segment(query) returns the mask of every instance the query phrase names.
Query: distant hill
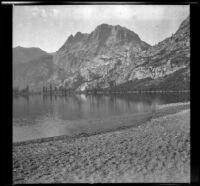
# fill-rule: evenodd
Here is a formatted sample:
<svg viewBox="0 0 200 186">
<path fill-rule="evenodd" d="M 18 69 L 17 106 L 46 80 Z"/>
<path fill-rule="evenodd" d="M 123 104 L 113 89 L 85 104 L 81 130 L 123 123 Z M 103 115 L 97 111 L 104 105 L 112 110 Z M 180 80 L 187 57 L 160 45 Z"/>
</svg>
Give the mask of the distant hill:
<svg viewBox="0 0 200 186">
<path fill-rule="evenodd" d="M 44 51 L 39 48 L 34 47 L 28 48 L 26 48 L 18 46 L 18 47 L 13 48 L 13 64 L 17 64 L 26 63 L 33 60 L 38 58 L 44 55 L 48 54 L 48 53 Z"/>
<path fill-rule="evenodd" d="M 13 87 L 17 87 L 20 89 L 24 89 L 28 84 L 31 90 L 40 91 L 42 86 L 46 83 L 53 73 L 53 56 L 48 54 L 45 54 L 38 58 L 32 60 L 27 63 L 23 63 L 15 64 L 13 66 Z"/>
</svg>

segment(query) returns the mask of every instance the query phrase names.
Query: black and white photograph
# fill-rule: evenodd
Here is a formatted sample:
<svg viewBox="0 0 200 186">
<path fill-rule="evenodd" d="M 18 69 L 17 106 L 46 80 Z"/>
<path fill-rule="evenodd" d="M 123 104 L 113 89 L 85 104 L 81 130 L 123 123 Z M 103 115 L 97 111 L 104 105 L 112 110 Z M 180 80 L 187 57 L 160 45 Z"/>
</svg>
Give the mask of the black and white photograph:
<svg viewBox="0 0 200 186">
<path fill-rule="evenodd" d="M 190 138 L 190 5 L 122 4 L 99 4 L 95 4 L 29 5 L 13 5 L 12 10 L 12 97 L 13 101 L 12 126 L 12 168 L 13 184 L 48 183 L 191 183 Z"/>
</svg>

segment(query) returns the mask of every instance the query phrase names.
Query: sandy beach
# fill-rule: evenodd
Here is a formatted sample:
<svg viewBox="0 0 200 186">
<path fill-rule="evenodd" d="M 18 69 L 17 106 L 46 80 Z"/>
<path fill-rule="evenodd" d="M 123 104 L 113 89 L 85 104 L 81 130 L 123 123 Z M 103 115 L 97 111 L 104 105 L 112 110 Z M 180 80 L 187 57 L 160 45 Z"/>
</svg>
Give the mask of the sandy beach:
<svg viewBox="0 0 200 186">
<path fill-rule="evenodd" d="M 186 103 L 179 103 L 159 106 L 156 110 L 152 117 L 143 123 L 133 127 L 122 127 L 114 130 L 96 134 L 84 135 L 71 138 L 63 136 L 17 143 L 13 143 L 13 183 L 62 183 L 87 182 L 91 183 L 112 182 L 166 182 L 170 183 L 181 182 L 190 182 L 190 102 Z"/>
</svg>

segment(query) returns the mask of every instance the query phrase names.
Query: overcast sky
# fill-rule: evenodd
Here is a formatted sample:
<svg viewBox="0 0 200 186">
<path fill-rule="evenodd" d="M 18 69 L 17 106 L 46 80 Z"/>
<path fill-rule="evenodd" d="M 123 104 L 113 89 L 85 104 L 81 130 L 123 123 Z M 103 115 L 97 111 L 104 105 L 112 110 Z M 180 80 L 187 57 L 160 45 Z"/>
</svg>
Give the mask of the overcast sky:
<svg viewBox="0 0 200 186">
<path fill-rule="evenodd" d="M 180 24 L 189 14 L 189 5 L 73 5 L 57 6 L 53 6 L 15 6 L 13 10 L 13 47 L 19 46 L 26 47 L 38 47 L 48 52 L 54 52 L 58 50 L 66 40 L 70 34 L 75 34 L 79 31 L 83 33 L 91 33 L 99 24 L 106 23 L 112 25 L 121 25 L 137 33 L 142 40 L 152 45 L 156 44 L 160 41 L 168 37 L 177 30 Z"/>
</svg>

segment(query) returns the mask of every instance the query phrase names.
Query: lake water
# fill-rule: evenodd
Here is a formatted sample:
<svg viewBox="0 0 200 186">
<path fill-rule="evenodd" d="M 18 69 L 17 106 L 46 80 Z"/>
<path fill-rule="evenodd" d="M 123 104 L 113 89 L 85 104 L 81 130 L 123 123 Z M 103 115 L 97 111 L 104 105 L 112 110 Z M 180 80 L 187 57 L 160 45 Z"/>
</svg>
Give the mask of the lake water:
<svg viewBox="0 0 200 186">
<path fill-rule="evenodd" d="M 96 121 L 100 122 L 110 118 L 110 117 L 151 113 L 157 105 L 180 102 L 185 102 L 190 100 L 190 96 L 189 93 L 176 93 L 154 94 L 137 94 L 115 95 L 83 95 L 85 94 L 61 97 L 59 96 L 50 96 L 34 95 L 26 97 L 13 97 L 13 142 L 22 141 L 33 139 L 63 135 L 70 135 L 79 134 L 93 129 L 93 131 L 102 129 L 106 127 L 111 129 L 113 124 L 112 121 L 104 125 L 102 124 L 95 124 L 91 121 Z"/>
</svg>

